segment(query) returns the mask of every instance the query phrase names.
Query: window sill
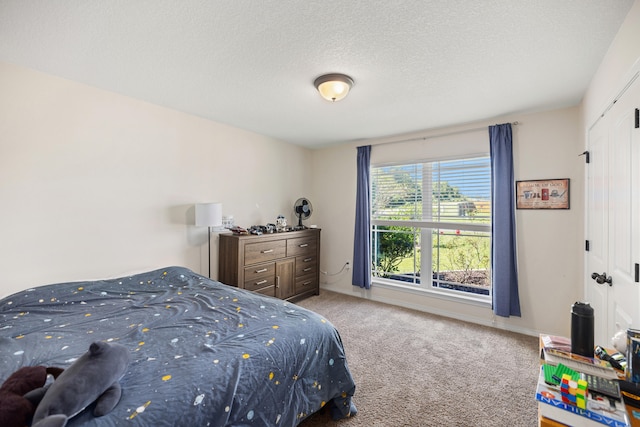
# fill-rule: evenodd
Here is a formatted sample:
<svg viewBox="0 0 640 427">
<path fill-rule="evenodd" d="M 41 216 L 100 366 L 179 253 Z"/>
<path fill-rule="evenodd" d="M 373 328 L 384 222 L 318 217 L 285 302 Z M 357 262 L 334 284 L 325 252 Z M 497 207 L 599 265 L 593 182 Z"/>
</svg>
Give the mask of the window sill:
<svg viewBox="0 0 640 427">
<path fill-rule="evenodd" d="M 481 307 L 492 308 L 492 303 L 490 297 L 487 296 L 461 295 L 457 291 L 455 294 L 452 292 L 436 289 L 426 289 L 419 287 L 401 284 L 393 281 L 376 277 L 372 279 L 372 286 L 396 290 L 404 292 L 452 301 Z"/>
</svg>

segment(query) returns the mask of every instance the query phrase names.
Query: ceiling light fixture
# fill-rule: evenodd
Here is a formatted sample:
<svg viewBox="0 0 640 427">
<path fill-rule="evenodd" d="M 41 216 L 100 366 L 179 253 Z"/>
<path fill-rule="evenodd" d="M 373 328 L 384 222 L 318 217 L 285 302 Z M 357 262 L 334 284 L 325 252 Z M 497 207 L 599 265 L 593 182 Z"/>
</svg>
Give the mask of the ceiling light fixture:
<svg viewBox="0 0 640 427">
<path fill-rule="evenodd" d="M 327 100 L 333 102 L 338 101 L 346 97 L 354 83 L 352 78 L 346 75 L 334 73 L 335 74 L 328 74 L 320 76 L 314 81 L 314 85 L 322 97 Z"/>
</svg>

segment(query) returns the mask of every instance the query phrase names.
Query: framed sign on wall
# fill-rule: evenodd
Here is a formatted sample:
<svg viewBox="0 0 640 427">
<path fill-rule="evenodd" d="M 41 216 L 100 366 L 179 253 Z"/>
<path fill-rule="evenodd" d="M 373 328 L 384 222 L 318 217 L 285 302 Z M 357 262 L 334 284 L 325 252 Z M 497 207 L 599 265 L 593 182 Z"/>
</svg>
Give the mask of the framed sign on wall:
<svg viewBox="0 0 640 427">
<path fill-rule="evenodd" d="M 516 181 L 516 209 L 569 209 L 569 178 L 562 179 L 532 180 L 520 181 Z"/>
</svg>

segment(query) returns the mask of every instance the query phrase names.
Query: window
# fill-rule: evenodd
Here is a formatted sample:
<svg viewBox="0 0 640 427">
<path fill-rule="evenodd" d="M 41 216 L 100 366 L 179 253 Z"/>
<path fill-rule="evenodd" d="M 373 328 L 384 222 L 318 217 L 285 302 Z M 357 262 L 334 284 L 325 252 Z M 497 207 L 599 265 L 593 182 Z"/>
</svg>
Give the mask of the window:
<svg viewBox="0 0 640 427">
<path fill-rule="evenodd" d="M 386 283 L 401 284 L 417 288 L 473 297 L 480 299 L 490 299 L 491 291 L 490 257 L 491 239 L 491 172 L 490 157 L 485 156 L 469 158 L 376 166 L 371 168 L 372 196 L 371 220 L 372 228 L 372 270 L 374 278 L 382 278 Z"/>
</svg>

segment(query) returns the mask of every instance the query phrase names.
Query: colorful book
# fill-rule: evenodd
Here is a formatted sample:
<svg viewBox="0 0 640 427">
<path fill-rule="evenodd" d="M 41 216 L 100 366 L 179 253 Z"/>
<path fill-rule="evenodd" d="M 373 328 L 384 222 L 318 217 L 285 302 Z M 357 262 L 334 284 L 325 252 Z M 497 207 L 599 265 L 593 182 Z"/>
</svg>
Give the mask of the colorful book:
<svg viewBox="0 0 640 427">
<path fill-rule="evenodd" d="M 624 403 L 621 401 L 611 400 L 607 398 L 595 398 L 590 395 L 588 396 L 585 409 L 580 409 L 575 405 L 567 403 L 562 400 L 560 387 L 546 383 L 545 378 L 544 369 L 541 365 L 539 379 L 536 392 L 536 399 L 539 403 L 539 415 L 568 425 L 595 426 L 629 427 L 630 424 Z"/>
<path fill-rule="evenodd" d="M 542 349 L 541 356 L 546 362 L 553 365 L 557 365 L 561 363 L 576 371 L 608 379 L 620 379 L 619 375 L 611 366 L 609 362 L 596 358 L 591 358 L 570 352 L 570 341 L 569 339 L 556 336 L 541 334 L 540 339 Z"/>
<path fill-rule="evenodd" d="M 543 349 L 545 362 L 553 365 L 557 365 L 561 363 L 570 368 L 579 372 L 586 373 L 608 379 L 619 379 L 618 373 L 614 370 L 608 362 L 594 358 L 593 359 L 571 353 L 569 354 L 555 350 L 549 349 Z"/>
<path fill-rule="evenodd" d="M 570 353 L 571 351 L 571 339 L 566 337 L 545 334 L 541 334 L 540 338 L 543 348 L 549 349 L 553 349 Z"/>
</svg>

